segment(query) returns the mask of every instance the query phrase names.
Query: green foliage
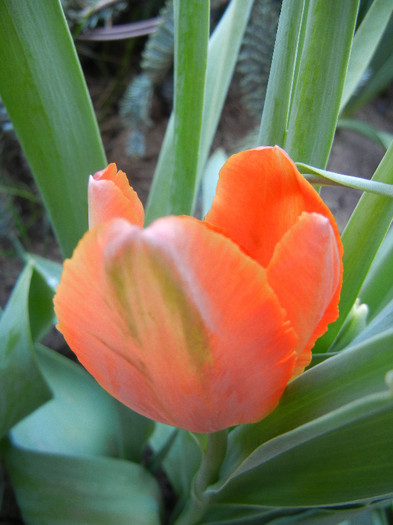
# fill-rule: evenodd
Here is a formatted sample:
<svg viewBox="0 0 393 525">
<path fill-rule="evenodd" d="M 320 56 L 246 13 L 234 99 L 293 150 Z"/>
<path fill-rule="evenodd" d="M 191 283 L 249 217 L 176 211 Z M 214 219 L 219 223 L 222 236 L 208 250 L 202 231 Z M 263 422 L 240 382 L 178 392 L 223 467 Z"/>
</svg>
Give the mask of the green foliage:
<svg viewBox="0 0 393 525">
<path fill-rule="evenodd" d="M 67 523 L 79 523 L 95 525 L 105 525 L 109 523 L 124 524 L 137 523 L 143 525 L 160 525 L 160 494 L 156 480 L 139 464 L 111 458 L 86 456 L 76 457 L 25 450 L 9 445 L 4 448 L 4 457 L 22 514 L 27 523 L 37 523 L 48 525 L 58 522 Z"/>
<path fill-rule="evenodd" d="M 87 206 L 86 189 L 88 175 L 103 167 L 106 161 L 93 110 L 79 63 L 58 1 L 45 0 L 37 4 L 22 0 L 18 2 L 3 0 L 0 4 L 0 93 L 42 195 L 55 231 L 64 255 L 70 255 L 77 242 L 87 228 Z"/>
<path fill-rule="evenodd" d="M 46 287 L 41 288 L 43 293 L 36 305 L 35 325 L 31 326 L 31 302 L 30 291 L 35 280 L 38 279 L 42 282 L 32 263 L 26 266 L 17 283 L 0 320 L 0 359 L 2 364 L 0 368 L 0 382 L 1 386 L 0 399 L 0 437 L 4 436 L 15 424 L 50 398 L 51 392 L 41 373 L 34 354 L 33 343 L 33 334 L 39 333 L 42 324 L 46 325 L 48 320 L 53 314 Z"/>
<path fill-rule="evenodd" d="M 392 233 L 385 236 L 393 217 L 392 183 L 393 147 L 391 143 L 371 182 L 324 170 L 344 95 L 355 93 L 365 65 L 354 59 L 368 46 L 379 49 L 383 23 L 375 25 L 371 44 L 367 43 L 369 18 L 384 19 L 392 5 L 382 0 L 375 0 L 363 14 L 354 44 L 353 63 L 349 60 L 358 7 L 358 1 L 284 0 L 280 19 L 260 131 L 260 144 L 283 144 L 311 180 L 362 188 L 365 192 L 343 234 L 344 252 L 344 280 L 339 319 L 316 344 L 314 359 L 308 370 L 289 384 L 276 409 L 262 421 L 208 436 L 192 434 L 146 420 L 112 399 L 87 373 L 74 363 L 37 343 L 54 323 L 52 297 L 60 276 L 61 266 L 40 257 L 23 254 L 27 264 L 0 319 L 0 419 L 1 451 L 26 523 L 126 523 L 159 524 L 161 517 L 174 524 L 335 524 L 355 517 L 384 525 L 384 509 L 393 498 L 393 338 Z M 0 89 L 42 193 L 64 252 L 69 254 L 86 227 L 86 180 L 88 173 L 103 167 L 105 160 L 91 107 L 59 4 L 45 0 L 33 9 L 30 3 L 0 0 L 0 58 L 5 65 L 0 74 Z M 224 154 L 220 149 L 204 168 L 243 40 L 248 63 L 266 66 L 269 37 L 253 38 L 268 21 L 259 19 L 260 10 L 268 10 L 274 20 L 275 1 L 263 3 L 250 0 L 232 0 L 208 42 L 209 2 L 175 2 L 173 31 L 167 33 L 166 57 L 175 33 L 175 102 L 150 194 L 147 222 L 162 215 L 192 212 L 201 179 L 204 190 L 202 208 L 208 210 Z M 148 117 L 148 97 L 157 78 L 144 62 L 144 73 L 130 94 L 130 104 L 140 103 L 132 124 L 139 129 Z M 166 478 L 178 501 L 173 514 L 162 516 L 161 488 L 151 472 Z M 160 66 L 166 61 L 151 43 L 144 57 Z M 249 67 L 248 89 L 264 77 Z M 25 95 L 30 112 L 19 107 Z M 379 139 L 387 146 L 391 138 L 379 135 Z M 348 62 L 352 77 L 345 83 Z M 24 93 L 24 81 L 29 82 L 29 93 Z M 258 104 L 264 95 L 257 93 Z"/>
</svg>

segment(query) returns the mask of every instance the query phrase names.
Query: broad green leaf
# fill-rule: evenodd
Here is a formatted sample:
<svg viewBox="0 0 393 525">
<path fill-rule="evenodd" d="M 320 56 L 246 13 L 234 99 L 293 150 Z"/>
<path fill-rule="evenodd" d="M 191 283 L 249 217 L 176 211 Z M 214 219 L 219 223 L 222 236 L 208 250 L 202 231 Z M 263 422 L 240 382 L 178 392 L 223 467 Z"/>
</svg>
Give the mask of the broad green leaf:
<svg viewBox="0 0 393 525">
<path fill-rule="evenodd" d="M 393 200 L 388 197 L 365 192 L 359 201 L 348 223 L 342 236 L 344 251 L 343 261 L 344 269 L 344 278 L 339 307 L 340 315 L 337 321 L 329 326 L 328 330 L 317 342 L 314 348 L 318 354 L 328 350 L 336 338 L 344 323 L 357 297 L 375 256 L 384 238 L 393 218 Z M 393 142 L 384 156 L 375 173 L 372 180 L 378 182 L 393 184 Z"/>
<path fill-rule="evenodd" d="M 341 99 L 359 4 L 359 0 L 351 0 L 326 2 L 326 0 L 307 0 L 302 22 L 305 37 L 296 57 L 296 78 L 291 96 L 291 105 L 284 148 L 295 161 L 303 162 L 323 168 L 326 166 L 336 129 Z"/>
<path fill-rule="evenodd" d="M 139 461 L 154 423 L 126 409 L 128 414 L 121 416 L 117 408 L 117 402 L 103 390 L 87 372 L 74 362 L 38 344 L 37 355 L 40 368 L 53 393 L 53 399 L 24 419 L 12 429 L 10 436 L 14 444 L 20 447 L 46 453 L 53 453 L 77 456 L 87 455 L 91 456 L 95 455 L 121 457 L 125 455 L 129 459 Z"/>
<path fill-rule="evenodd" d="M 274 440 L 286 443 L 287 448 L 283 449 L 275 442 L 265 444 L 259 463 L 219 489 L 218 501 L 250 505 L 287 506 L 314 506 L 337 505 L 387 499 L 393 496 L 393 480 L 391 474 L 393 466 L 393 449 L 391 445 L 393 437 L 393 396 L 391 391 L 371 395 L 343 407 L 305 427 L 303 440 L 297 441 L 290 435 Z M 290 434 L 300 433 L 300 429 Z M 213 486 L 210 491 L 215 493 Z"/>
<path fill-rule="evenodd" d="M 190 192 L 197 190 L 214 136 L 233 73 L 243 36 L 247 23 L 253 0 L 231 0 L 229 5 L 209 41 L 204 100 L 203 116 L 199 150 L 197 184 Z M 168 124 L 149 196 L 146 214 L 146 223 L 148 224 L 159 217 L 168 215 L 172 213 L 170 205 L 171 194 L 177 191 L 177 182 L 173 179 L 175 151 L 174 135 L 175 131 L 173 114 Z M 196 195 L 192 193 L 193 203 Z M 190 208 L 189 213 L 193 213 Z"/>
<path fill-rule="evenodd" d="M 118 459 L 99 457 L 76 457 L 26 450 L 9 445 L 4 447 L 4 459 L 25 522 L 34 525 L 73 524 L 96 525 L 120 524 L 160 525 L 160 493 L 156 480 L 141 465 Z"/>
<path fill-rule="evenodd" d="M 51 393 L 39 369 L 33 349 L 33 342 L 30 327 L 29 311 L 30 289 L 33 278 L 34 270 L 33 264 L 28 264 L 21 274 L 0 320 L 0 382 L 1 386 L 0 395 L 0 437 L 6 434 L 11 427 L 31 412 L 50 399 Z"/>
<path fill-rule="evenodd" d="M 315 185 L 321 186 L 326 185 L 335 185 L 347 187 L 392 198 L 393 196 L 393 184 L 388 184 L 381 182 L 361 178 L 337 173 L 321 169 L 301 163 L 296 163 L 297 167 L 309 182 Z"/>
<path fill-rule="evenodd" d="M 356 32 L 353 42 L 341 103 L 341 110 L 343 109 L 354 92 L 366 71 L 375 52 L 379 44 L 390 17 L 393 11 L 393 3 L 389 0 L 374 0 Z"/>
<path fill-rule="evenodd" d="M 186 2 L 179 0 L 174 0 L 175 72 L 174 119 L 174 170 L 172 175 L 174 183 L 171 188 L 170 203 L 171 214 L 189 214 L 193 208 L 197 191 L 197 176 L 199 149 L 201 134 L 209 33 L 209 24 L 210 4 L 209 0 L 202 0 L 198 2 Z"/>
<path fill-rule="evenodd" d="M 258 143 L 265 146 L 279 145 L 284 147 L 287 130 L 294 80 L 302 20 L 303 19 L 305 0 L 283 0 L 277 32 L 276 39 L 263 111 L 259 134 Z"/>
<path fill-rule="evenodd" d="M 280 441 L 286 442 L 292 431 L 297 435 L 302 443 L 302 433 L 304 433 L 304 443 L 311 437 L 311 429 L 325 418 L 329 429 L 329 418 L 334 417 L 334 412 L 369 396 L 377 395 L 386 392 L 385 375 L 392 368 L 393 358 L 393 329 L 346 350 L 310 369 L 289 384 L 276 409 L 259 423 L 238 427 L 229 434 L 228 453 L 223 465 L 222 474 L 223 480 L 235 475 L 238 470 L 244 471 L 265 460 L 266 455 L 263 451 L 264 443 L 278 454 L 282 449 L 279 445 Z"/>
<path fill-rule="evenodd" d="M 104 167 L 106 160 L 93 110 L 72 40 L 58 0 L 43 0 L 36 2 L 25 0 L 0 0 L 0 95 L 6 107 L 44 200 L 50 218 L 64 255 L 70 256 L 77 242 L 87 228 L 87 185 L 88 175 Z"/>
</svg>

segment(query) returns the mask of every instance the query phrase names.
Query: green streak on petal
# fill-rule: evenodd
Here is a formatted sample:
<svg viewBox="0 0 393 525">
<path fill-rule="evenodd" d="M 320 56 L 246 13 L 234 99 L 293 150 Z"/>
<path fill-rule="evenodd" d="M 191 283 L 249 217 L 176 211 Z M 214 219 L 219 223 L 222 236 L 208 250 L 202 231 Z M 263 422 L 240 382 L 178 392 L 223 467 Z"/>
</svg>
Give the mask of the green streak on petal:
<svg viewBox="0 0 393 525">
<path fill-rule="evenodd" d="M 177 359 L 188 356 L 184 363 L 188 363 L 198 375 L 205 372 L 205 367 L 213 364 L 208 333 L 203 318 L 187 292 L 188 286 L 181 278 L 174 267 L 172 261 L 166 261 L 159 249 L 149 246 L 143 242 L 137 241 L 129 244 L 107 262 L 106 269 L 109 283 L 114 292 L 115 302 L 111 307 L 115 307 L 126 322 L 128 333 L 124 334 L 125 338 L 131 337 L 144 354 L 153 350 L 149 344 L 152 339 L 150 334 L 162 334 L 162 351 L 167 353 L 168 360 Z"/>
</svg>

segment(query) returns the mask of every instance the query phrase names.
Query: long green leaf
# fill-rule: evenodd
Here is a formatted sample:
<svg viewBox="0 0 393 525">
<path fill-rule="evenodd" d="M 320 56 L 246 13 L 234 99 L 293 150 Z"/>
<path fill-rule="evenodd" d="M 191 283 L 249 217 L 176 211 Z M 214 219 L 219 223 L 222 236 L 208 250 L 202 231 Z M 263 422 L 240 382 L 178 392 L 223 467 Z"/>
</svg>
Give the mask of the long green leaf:
<svg viewBox="0 0 393 525">
<path fill-rule="evenodd" d="M 253 0 L 232 0 L 209 41 L 202 126 L 199 153 L 197 183 L 198 187 L 212 142 L 233 73 L 244 31 L 246 27 Z M 174 138 L 174 116 L 172 115 L 169 121 L 149 196 L 146 217 L 147 225 L 155 219 L 172 213 L 170 202 L 172 192 L 176 192 L 177 182 L 173 180 L 175 147 Z M 191 200 L 195 199 L 194 193 Z"/>
<path fill-rule="evenodd" d="M 393 455 L 390 444 L 393 437 L 393 399 L 391 389 L 392 384 L 393 330 L 383 334 L 347 350 L 311 369 L 289 385 L 277 409 L 260 423 L 239 427 L 230 433 L 227 458 L 224 463 L 220 482 L 208 489 L 214 500 L 226 503 L 275 506 L 313 506 L 350 503 L 383 497 L 393 492 L 393 483 L 390 473 L 392 467 Z"/>
<path fill-rule="evenodd" d="M 171 186 L 170 202 L 171 214 L 189 214 L 193 208 L 196 192 L 199 149 L 201 133 L 206 70 L 209 33 L 209 0 L 202 0 L 198 2 L 183 2 L 179 0 L 174 0 L 175 42 L 175 86 L 174 109 L 174 170 L 172 176 L 176 183 Z"/>
<path fill-rule="evenodd" d="M 304 429 L 304 439 L 300 442 L 293 438 L 302 431 L 283 437 L 287 448 L 279 451 L 274 443 L 266 445 L 265 456 L 257 466 L 231 481 L 228 485 L 220 490 L 219 501 L 250 505 L 257 504 L 271 506 L 311 506 L 342 505 L 360 502 L 366 503 L 378 499 L 387 499 L 393 497 L 393 480 L 391 474 L 393 466 L 393 449 L 391 445 L 393 437 L 393 397 L 391 391 L 372 395 L 355 402 L 323 418 L 310 427 Z"/>
<path fill-rule="evenodd" d="M 348 65 L 348 70 L 343 92 L 341 103 L 341 110 L 343 109 L 354 92 L 367 68 L 378 46 L 393 10 L 393 3 L 389 0 L 374 0 L 361 24 L 356 32 L 352 46 L 350 59 Z"/>
<path fill-rule="evenodd" d="M 259 145 L 279 145 L 284 147 L 287 129 L 294 80 L 296 60 L 298 49 L 305 0 L 284 0 L 279 21 L 271 67 L 264 105 L 258 140 Z"/>
<path fill-rule="evenodd" d="M 20 276 L 0 320 L 0 386 L 0 437 L 4 435 L 19 421 L 51 398 L 51 392 L 39 369 L 33 349 L 33 342 L 30 328 L 29 309 L 29 302 L 30 288 L 34 273 L 34 268 L 32 264 L 28 264 Z"/>
<path fill-rule="evenodd" d="M 336 129 L 341 99 L 359 4 L 359 0 L 334 0 L 327 2 L 323 0 L 309 0 L 307 12 L 303 17 L 302 24 L 305 28 L 303 45 L 297 57 L 297 74 L 292 96 L 292 103 L 289 116 L 287 136 L 284 147 L 294 160 L 324 168 L 327 162 Z"/>
<path fill-rule="evenodd" d="M 106 160 L 91 103 L 72 40 L 58 0 L 41 0 L 37 3 L 26 0 L 0 0 L 0 94 L 6 107 L 44 200 L 53 226 L 64 255 L 69 256 L 79 239 L 87 228 L 87 175 L 105 167 Z"/>
<path fill-rule="evenodd" d="M 41 453 L 22 449 L 9 445 L 3 448 L 5 461 L 22 515 L 25 521 L 30 524 L 51 525 L 55 523 L 69 524 L 102 525 L 114 524 L 119 525 L 160 525 L 160 492 L 157 482 L 141 465 L 118 459 L 99 457 L 74 457 L 62 455 Z"/>
<path fill-rule="evenodd" d="M 314 348 L 317 353 L 327 351 L 336 338 L 346 319 L 357 297 L 375 256 L 385 236 L 393 217 L 393 200 L 388 197 L 365 192 L 359 201 L 346 227 L 342 237 L 344 248 L 343 264 L 344 268 L 344 278 L 339 307 L 340 315 L 337 321 L 329 326 L 328 330 L 317 342 Z M 393 142 L 383 158 L 372 179 L 374 181 L 393 184 Z"/>
<path fill-rule="evenodd" d="M 378 394 L 386 390 L 385 375 L 392 368 L 393 358 L 393 329 L 370 340 L 361 343 L 329 359 L 307 371 L 289 384 L 276 409 L 267 417 L 260 422 L 252 425 L 240 426 L 229 434 L 228 453 L 223 466 L 222 477 L 224 481 L 238 472 L 247 470 L 264 460 L 263 444 L 275 444 L 277 453 L 280 453 L 279 441 L 274 442 L 275 438 L 281 439 L 289 433 L 314 422 L 345 406 L 370 395 Z M 304 438 L 306 442 L 308 434 L 304 433 Z"/>
<path fill-rule="evenodd" d="M 298 168 L 308 181 L 313 184 L 322 186 L 327 185 L 337 185 L 360 190 L 388 197 L 393 197 L 393 184 L 388 184 L 376 181 L 337 173 L 317 168 L 301 163 L 296 163 Z"/>
</svg>

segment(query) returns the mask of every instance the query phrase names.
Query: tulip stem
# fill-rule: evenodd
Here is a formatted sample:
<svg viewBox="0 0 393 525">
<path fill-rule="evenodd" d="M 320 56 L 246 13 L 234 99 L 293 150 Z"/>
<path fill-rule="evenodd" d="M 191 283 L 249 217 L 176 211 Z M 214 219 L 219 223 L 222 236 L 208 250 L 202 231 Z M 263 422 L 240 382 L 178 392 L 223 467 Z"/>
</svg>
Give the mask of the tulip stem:
<svg viewBox="0 0 393 525">
<path fill-rule="evenodd" d="M 200 523 L 200 519 L 204 515 L 210 500 L 210 495 L 205 492 L 208 486 L 216 482 L 219 478 L 219 473 L 222 462 L 225 456 L 227 444 L 227 429 L 214 433 L 208 435 L 207 445 L 202 457 L 201 465 L 194 479 L 190 500 L 176 520 L 175 525 L 192 525 Z"/>
</svg>

